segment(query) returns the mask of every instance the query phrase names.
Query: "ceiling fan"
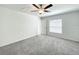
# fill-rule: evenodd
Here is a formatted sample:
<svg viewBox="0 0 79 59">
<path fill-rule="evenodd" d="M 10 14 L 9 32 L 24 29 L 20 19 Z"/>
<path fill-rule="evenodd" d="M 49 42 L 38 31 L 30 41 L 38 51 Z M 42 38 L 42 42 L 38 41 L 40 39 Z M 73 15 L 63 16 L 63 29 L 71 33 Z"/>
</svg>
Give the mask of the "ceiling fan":
<svg viewBox="0 0 79 59">
<path fill-rule="evenodd" d="M 38 10 L 32 10 L 32 12 L 39 12 L 37 13 L 42 14 L 44 12 L 51 12 L 48 10 L 46 10 L 54 5 L 50 4 L 48 5 L 44 4 L 40 4 L 36 5 L 37 4 L 31 4 Z M 46 6 L 45 7 L 45 5 L 46 5 Z"/>
</svg>

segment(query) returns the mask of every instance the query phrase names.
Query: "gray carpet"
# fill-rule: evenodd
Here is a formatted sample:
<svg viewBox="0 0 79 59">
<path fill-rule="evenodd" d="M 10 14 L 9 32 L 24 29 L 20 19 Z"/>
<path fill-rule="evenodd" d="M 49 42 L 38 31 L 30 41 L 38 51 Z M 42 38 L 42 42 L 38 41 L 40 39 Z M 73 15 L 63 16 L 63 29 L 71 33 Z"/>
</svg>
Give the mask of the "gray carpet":
<svg viewBox="0 0 79 59">
<path fill-rule="evenodd" d="M 66 40 L 53 37 L 42 35 L 38 35 L 40 36 L 31 37 L 33 38 L 26 39 L 22 41 L 15 43 L 2 47 L 0 47 L 0 55 L 75 55 L 79 54 L 79 43 L 71 41 Z"/>
</svg>

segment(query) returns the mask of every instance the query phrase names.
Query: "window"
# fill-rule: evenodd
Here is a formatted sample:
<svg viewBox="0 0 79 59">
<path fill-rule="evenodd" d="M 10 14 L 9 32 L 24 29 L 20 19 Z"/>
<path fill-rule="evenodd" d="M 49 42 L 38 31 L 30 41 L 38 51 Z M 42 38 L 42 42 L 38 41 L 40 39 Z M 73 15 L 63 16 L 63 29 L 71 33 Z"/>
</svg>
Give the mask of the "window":
<svg viewBox="0 0 79 59">
<path fill-rule="evenodd" d="M 62 19 L 57 19 L 55 20 L 50 20 L 49 23 L 49 32 L 60 33 L 62 33 Z"/>
</svg>

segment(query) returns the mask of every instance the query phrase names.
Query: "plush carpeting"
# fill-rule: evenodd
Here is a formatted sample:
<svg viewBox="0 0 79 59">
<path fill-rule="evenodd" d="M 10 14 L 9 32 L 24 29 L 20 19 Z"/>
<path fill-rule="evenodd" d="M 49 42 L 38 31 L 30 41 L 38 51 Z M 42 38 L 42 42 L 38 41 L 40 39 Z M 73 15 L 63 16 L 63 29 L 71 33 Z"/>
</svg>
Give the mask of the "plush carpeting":
<svg viewBox="0 0 79 59">
<path fill-rule="evenodd" d="M 68 41 L 70 40 L 61 39 L 53 37 L 42 35 L 38 35 L 40 36 L 31 37 L 33 38 L 26 39 L 22 41 L 15 43 L 2 47 L 0 47 L 0 55 L 68 55 L 79 54 L 79 43 L 78 42 Z"/>
</svg>

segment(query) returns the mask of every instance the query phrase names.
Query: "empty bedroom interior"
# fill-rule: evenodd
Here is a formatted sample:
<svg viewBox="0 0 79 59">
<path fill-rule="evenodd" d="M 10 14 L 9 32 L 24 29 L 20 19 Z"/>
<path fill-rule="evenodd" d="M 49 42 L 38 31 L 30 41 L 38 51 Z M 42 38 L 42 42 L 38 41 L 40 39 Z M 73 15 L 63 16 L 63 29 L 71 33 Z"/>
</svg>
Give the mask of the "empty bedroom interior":
<svg viewBox="0 0 79 59">
<path fill-rule="evenodd" d="M 0 55 L 79 55 L 79 5 L 77 4 L 0 4 Z"/>
</svg>

